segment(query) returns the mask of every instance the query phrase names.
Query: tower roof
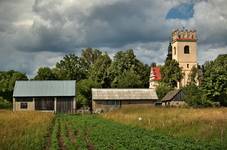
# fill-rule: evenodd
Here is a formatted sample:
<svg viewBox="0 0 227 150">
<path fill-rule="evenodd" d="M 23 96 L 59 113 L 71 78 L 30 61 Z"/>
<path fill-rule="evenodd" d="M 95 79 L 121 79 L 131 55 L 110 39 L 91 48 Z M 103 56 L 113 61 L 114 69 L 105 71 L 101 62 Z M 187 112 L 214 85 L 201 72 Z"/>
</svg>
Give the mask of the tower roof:
<svg viewBox="0 0 227 150">
<path fill-rule="evenodd" d="M 193 42 L 197 41 L 197 39 L 196 30 L 192 30 L 184 29 L 181 30 L 177 29 L 173 31 L 172 34 L 172 43 L 177 42 L 175 41 L 180 41 L 178 42 L 182 41 L 185 42 L 185 41 L 189 42 Z"/>
</svg>

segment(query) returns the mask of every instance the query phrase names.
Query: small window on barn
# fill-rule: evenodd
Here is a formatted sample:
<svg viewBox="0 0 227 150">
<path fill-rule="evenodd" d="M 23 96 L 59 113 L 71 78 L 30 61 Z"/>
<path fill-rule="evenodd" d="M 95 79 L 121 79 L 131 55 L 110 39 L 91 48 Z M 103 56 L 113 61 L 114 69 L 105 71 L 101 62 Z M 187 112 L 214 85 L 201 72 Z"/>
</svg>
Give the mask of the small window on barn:
<svg viewBox="0 0 227 150">
<path fill-rule="evenodd" d="M 20 104 L 20 108 L 23 109 L 27 109 L 28 105 L 27 102 L 21 102 Z"/>
<path fill-rule="evenodd" d="M 184 54 L 189 54 L 189 46 L 187 44 L 184 48 Z"/>
</svg>

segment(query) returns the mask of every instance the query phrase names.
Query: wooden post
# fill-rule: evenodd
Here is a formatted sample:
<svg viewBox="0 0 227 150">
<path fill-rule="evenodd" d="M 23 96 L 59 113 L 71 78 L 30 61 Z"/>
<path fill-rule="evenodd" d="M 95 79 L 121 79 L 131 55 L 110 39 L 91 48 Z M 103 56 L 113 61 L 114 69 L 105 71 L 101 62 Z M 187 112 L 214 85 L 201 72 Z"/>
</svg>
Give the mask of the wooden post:
<svg viewBox="0 0 227 150">
<path fill-rule="evenodd" d="M 73 113 L 77 112 L 76 111 L 76 97 L 74 97 L 73 100 Z"/>
<path fill-rule="evenodd" d="M 57 97 L 54 97 L 54 111 L 56 114 L 57 110 Z"/>
<path fill-rule="evenodd" d="M 14 96 L 13 98 L 13 111 L 17 110 L 16 109 L 16 101 Z"/>
<path fill-rule="evenodd" d="M 35 110 L 35 98 L 34 97 L 32 98 L 33 102 L 33 110 Z"/>
</svg>

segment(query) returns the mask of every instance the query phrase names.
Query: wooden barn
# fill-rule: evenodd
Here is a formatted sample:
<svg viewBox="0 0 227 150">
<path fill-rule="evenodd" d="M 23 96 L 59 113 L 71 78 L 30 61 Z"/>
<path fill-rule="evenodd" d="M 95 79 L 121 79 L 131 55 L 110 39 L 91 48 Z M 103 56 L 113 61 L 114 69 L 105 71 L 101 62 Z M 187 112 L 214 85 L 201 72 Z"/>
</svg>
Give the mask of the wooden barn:
<svg viewBox="0 0 227 150">
<path fill-rule="evenodd" d="M 154 89 L 92 89 L 92 108 L 93 112 L 105 111 L 109 111 L 113 109 L 129 106 L 153 106 L 158 99 L 156 92 Z"/>
<path fill-rule="evenodd" d="M 179 89 L 174 89 L 176 90 L 173 90 L 167 93 L 162 99 L 163 100 L 161 100 L 164 106 L 179 106 L 186 105 L 186 104 L 183 100 L 184 95 L 183 91 Z"/>
<path fill-rule="evenodd" d="M 46 81 L 16 81 L 13 94 L 13 110 L 16 111 L 31 111 L 35 110 L 40 111 L 51 111 L 59 113 L 71 113 L 75 112 L 76 106 L 76 81 L 74 80 L 63 80 L 65 81 L 59 80 L 50 80 Z"/>
</svg>

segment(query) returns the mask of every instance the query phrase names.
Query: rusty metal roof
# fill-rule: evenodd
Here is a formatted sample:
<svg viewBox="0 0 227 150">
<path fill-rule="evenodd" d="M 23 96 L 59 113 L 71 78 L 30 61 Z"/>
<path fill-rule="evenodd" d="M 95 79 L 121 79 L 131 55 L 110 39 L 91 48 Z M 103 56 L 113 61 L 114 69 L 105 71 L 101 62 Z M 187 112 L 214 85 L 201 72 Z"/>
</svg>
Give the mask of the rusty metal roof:
<svg viewBox="0 0 227 150">
<path fill-rule="evenodd" d="M 158 98 L 155 90 L 153 89 L 112 89 L 114 88 L 106 89 L 94 89 L 93 87 L 92 92 L 92 99 L 95 100 L 157 100 Z"/>
</svg>

